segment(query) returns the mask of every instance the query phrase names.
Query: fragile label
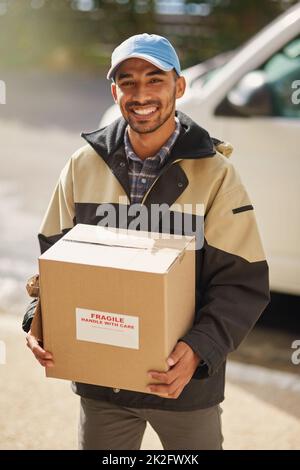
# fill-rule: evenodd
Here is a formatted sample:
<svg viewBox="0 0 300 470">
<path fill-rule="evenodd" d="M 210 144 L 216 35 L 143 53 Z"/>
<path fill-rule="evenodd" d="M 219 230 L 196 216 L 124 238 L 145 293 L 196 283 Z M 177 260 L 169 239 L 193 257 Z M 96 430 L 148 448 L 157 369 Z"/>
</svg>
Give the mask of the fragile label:
<svg viewBox="0 0 300 470">
<path fill-rule="evenodd" d="M 76 336 L 78 340 L 100 343 L 110 345 L 135 349 L 139 349 L 139 318 L 136 316 L 125 315 L 120 313 L 104 312 L 90 309 L 76 308 Z"/>
</svg>

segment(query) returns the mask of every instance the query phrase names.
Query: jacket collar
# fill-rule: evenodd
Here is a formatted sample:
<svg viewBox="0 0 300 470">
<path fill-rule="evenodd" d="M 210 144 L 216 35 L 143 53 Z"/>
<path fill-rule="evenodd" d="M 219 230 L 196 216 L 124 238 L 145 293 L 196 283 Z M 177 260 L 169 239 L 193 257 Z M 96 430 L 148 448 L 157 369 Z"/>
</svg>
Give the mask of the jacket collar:
<svg viewBox="0 0 300 470">
<path fill-rule="evenodd" d="M 173 147 L 170 155 L 170 159 L 182 158 L 185 159 L 197 159 L 203 157 L 213 156 L 215 154 L 214 143 L 208 132 L 197 124 L 191 118 L 179 111 L 175 112 L 180 121 L 181 125 L 181 131 Z M 86 133 L 81 133 L 81 135 L 106 162 L 112 154 L 124 143 L 124 135 L 127 123 L 122 116 L 108 126 L 92 132 Z"/>
</svg>

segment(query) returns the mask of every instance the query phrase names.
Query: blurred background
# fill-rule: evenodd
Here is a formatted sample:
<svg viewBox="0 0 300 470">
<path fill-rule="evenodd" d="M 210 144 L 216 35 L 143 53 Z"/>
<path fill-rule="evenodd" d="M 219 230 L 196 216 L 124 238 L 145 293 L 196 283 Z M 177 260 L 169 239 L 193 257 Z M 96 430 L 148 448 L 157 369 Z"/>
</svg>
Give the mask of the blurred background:
<svg viewBox="0 0 300 470">
<path fill-rule="evenodd" d="M 36 235 L 61 169 L 76 149 L 84 144 L 79 132 L 93 130 L 118 116 L 118 111 L 112 104 L 109 82 L 105 78 L 113 48 L 128 36 L 142 32 L 156 33 L 167 37 L 177 49 L 188 84 L 186 96 L 178 106 L 216 137 L 230 141 L 234 148 L 232 163 L 238 168 L 254 202 L 263 240 L 270 266 L 272 301 L 254 329 L 236 352 L 232 354 L 228 366 L 228 380 L 224 414 L 225 449 L 300 449 L 300 352 L 300 267 L 299 173 L 300 97 L 296 90 L 300 85 L 300 3 L 286 0 L 155 0 L 0 0 L 0 336 L 0 410 L 1 416 L 0 449 L 55 449 L 76 448 L 76 422 L 78 415 L 78 397 L 74 397 L 67 382 L 44 378 L 44 372 L 25 346 L 25 336 L 21 329 L 21 320 L 29 300 L 25 288 L 26 279 L 37 271 L 38 244 Z M 148 426 L 143 447 L 156 450 L 160 444 L 153 430 Z M 257 35 L 264 28 L 265 34 Z"/>
<path fill-rule="evenodd" d="M 116 45 L 131 35 L 147 31 L 167 36 L 178 51 L 183 68 L 196 64 L 221 52 L 236 48 L 273 19 L 296 2 L 275 0 L 212 0 L 208 1 L 184 0 L 0 0 L 0 43 L 1 65 L 24 67 L 40 66 L 55 70 L 69 69 L 101 72 L 109 64 L 111 52 Z"/>
</svg>

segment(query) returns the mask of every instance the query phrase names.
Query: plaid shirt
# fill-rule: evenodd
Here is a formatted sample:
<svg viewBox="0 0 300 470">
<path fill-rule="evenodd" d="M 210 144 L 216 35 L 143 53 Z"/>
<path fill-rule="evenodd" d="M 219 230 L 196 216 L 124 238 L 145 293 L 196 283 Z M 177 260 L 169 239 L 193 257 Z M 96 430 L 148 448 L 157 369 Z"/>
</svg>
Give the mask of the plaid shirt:
<svg viewBox="0 0 300 470">
<path fill-rule="evenodd" d="M 141 203 L 142 200 L 145 194 L 148 190 L 161 169 L 166 162 L 168 156 L 180 132 L 181 125 L 177 117 L 175 119 L 176 123 L 176 127 L 173 133 L 155 156 L 146 158 L 145 160 L 140 159 L 135 153 L 130 142 L 128 132 L 128 125 L 124 136 L 125 152 L 128 160 L 129 170 L 130 198 L 132 204 Z"/>
</svg>

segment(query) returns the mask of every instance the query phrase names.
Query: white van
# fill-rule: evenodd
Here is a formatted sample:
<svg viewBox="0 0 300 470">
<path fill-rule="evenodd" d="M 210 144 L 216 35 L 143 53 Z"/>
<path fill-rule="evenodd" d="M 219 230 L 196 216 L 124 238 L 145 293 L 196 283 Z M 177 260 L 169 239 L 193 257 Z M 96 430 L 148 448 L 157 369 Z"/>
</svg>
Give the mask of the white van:
<svg viewBox="0 0 300 470">
<path fill-rule="evenodd" d="M 241 175 L 255 207 L 258 222 L 270 268 L 271 290 L 286 293 L 300 295 L 300 4 L 297 4 L 270 24 L 234 53 L 224 54 L 184 71 L 188 87 L 185 95 L 176 106 L 209 131 L 212 136 L 229 142 L 234 146 L 233 162 Z M 101 122 L 102 127 L 106 125 L 119 116 L 119 108 L 114 104 L 105 114 Z"/>
</svg>

